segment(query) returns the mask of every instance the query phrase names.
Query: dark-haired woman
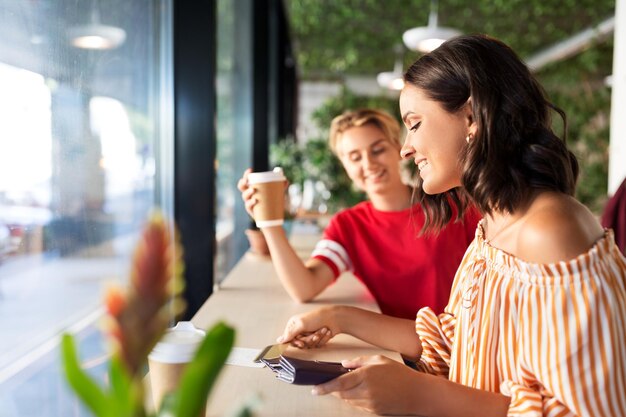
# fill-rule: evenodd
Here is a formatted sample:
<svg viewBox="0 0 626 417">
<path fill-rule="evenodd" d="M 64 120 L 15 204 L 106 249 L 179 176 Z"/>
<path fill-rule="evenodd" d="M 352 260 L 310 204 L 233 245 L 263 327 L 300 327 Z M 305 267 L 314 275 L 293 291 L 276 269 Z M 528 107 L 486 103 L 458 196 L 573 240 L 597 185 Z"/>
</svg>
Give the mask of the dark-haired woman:
<svg viewBox="0 0 626 417">
<path fill-rule="evenodd" d="M 413 414 L 425 416 L 626 416 L 626 260 L 615 244 L 611 230 L 603 230 L 592 213 L 572 197 L 578 172 L 577 161 L 551 129 L 550 114 L 554 109 L 529 71 L 510 48 L 498 41 L 484 36 L 460 36 L 417 60 L 407 71 L 399 104 L 408 133 L 402 152 L 403 157 L 414 161 L 420 172 L 423 204 L 430 215 L 430 228 L 446 222 L 441 203 L 451 201 L 448 192 L 472 201 L 485 215 L 457 273 L 447 308 L 439 316 L 427 307 L 420 310 L 414 323 L 347 307 L 329 307 L 290 319 L 280 340 L 301 347 L 321 346 L 338 333 L 347 333 L 415 359 L 418 372 L 383 357 L 359 358 L 343 362 L 354 371 L 313 389 L 316 394 L 333 393 L 356 406 L 381 414 Z"/>
</svg>

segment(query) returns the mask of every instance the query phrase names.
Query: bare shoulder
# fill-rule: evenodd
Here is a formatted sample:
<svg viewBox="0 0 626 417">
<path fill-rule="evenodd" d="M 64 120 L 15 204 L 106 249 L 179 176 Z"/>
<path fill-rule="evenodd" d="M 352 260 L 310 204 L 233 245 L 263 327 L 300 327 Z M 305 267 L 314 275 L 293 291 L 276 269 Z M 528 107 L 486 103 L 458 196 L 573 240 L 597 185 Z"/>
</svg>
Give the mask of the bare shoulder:
<svg viewBox="0 0 626 417">
<path fill-rule="evenodd" d="M 573 198 L 564 194 L 546 192 L 539 195 L 531 205 L 524 216 L 523 221 L 517 235 L 517 256 L 526 261 L 536 263 L 551 263 L 570 260 L 588 251 L 603 235 L 603 230 L 596 218 L 585 206 Z"/>
</svg>

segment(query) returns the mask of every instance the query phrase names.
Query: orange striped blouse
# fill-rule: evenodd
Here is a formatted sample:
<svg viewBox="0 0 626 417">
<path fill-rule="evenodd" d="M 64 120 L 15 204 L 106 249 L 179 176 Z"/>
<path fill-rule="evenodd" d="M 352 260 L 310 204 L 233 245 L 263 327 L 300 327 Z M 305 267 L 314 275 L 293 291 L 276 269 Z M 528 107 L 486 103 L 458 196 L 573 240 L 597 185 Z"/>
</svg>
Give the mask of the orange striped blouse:
<svg viewBox="0 0 626 417">
<path fill-rule="evenodd" d="M 416 317 L 416 330 L 422 342 L 423 351 L 418 367 L 422 371 L 447 377 L 452 381 L 474 388 L 501 393 L 511 398 L 508 416 L 626 416 L 626 260 L 614 243 L 613 232 L 609 230 L 588 252 L 569 261 L 543 265 L 524 262 L 505 252 L 491 246 L 484 240 L 482 227 L 479 223 L 475 239 L 468 249 L 455 277 L 449 302 L 443 314 L 437 315 L 428 307 L 421 309 Z"/>
</svg>

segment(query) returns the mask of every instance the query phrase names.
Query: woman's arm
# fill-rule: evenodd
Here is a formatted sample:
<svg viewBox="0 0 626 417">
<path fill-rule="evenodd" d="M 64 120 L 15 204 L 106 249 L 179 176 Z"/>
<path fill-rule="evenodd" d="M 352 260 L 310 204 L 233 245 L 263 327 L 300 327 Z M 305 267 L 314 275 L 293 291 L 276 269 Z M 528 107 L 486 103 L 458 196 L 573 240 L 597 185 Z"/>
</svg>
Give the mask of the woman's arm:
<svg viewBox="0 0 626 417">
<path fill-rule="evenodd" d="M 500 394 L 470 388 L 450 381 L 445 378 L 430 375 L 415 371 L 404 365 L 381 356 L 374 356 L 342 362 L 343 366 L 354 370 L 327 383 L 314 387 L 312 393 L 316 395 L 323 395 L 331 393 L 354 406 L 365 409 L 376 414 L 395 415 L 416 415 L 432 417 L 503 417 L 507 415 L 510 398 Z"/>
<path fill-rule="evenodd" d="M 275 269 L 282 284 L 292 299 L 298 302 L 306 302 L 311 300 L 332 282 L 334 275 L 330 267 L 318 260 L 312 258 L 305 264 L 296 253 L 289 243 L 284 229 L 279 226 L 261 229 L 267 242 Z M 246 210 L 251 217 L 253 217 L 253 208 L 256 203 L 255 195 L 255 189 L 249 186 L 247 177 L 251 173 L 251 169 L 247 169 L 242 177 L 238 182 L 237 186 L 241 193 Z"/>
<path fill-rule="evenodd" d="M 289 243 L 285 231 L 281 226 L 275 227 L 263 228 L 262 231 L 266 239 L 270 252 L 273 264 L 281 283 L 292 299 L 298 302 L 306 302 L 311 300 L 332 283 L 334 276 L 332 269 L 322 261 L 313 258 L 304 263 Z"/>
<path fill-rule="evenodd" d="M 280 343 L 292 342 L 297 347 L 305 347 L 320 346 L 324 344 L 334 336 L 340 333 L 345 333 L 382 348 L 401 353 L 406 359 L 418 360 L 421 353 L 421 342 L 415 331 L 415 322 L 411 320 L 392 317 L 354 307 L 344 306 L 329 306 L 290 318 L 282 335 L 276 340 Z M 314 333 L 315 338 L 307 339 L 305 338 Z M 321 328 L 329 330 L 326 332 L 319 332 Z"/>
</svg>

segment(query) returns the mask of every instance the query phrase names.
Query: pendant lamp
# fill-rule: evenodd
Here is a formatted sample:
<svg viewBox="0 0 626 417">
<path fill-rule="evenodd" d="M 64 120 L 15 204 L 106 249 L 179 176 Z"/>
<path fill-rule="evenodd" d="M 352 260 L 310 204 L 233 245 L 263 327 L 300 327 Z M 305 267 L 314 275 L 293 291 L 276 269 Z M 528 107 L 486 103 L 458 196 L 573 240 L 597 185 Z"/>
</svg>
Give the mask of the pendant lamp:
<svg viewBox="0 0 626 417">
<path fill-rule="evenodd" d="M 78 48 L 97 50 L 113 49 L 118 47 L 126 40 L 126 32 L 121 28 L 100 23 L 98 8 L 95 3 L 92 8 L 91 19 L 88 24 L 72 27 L 68 31 L 68 37 L 71 44 Z"/>
<path fill-rule="evenodd" d="M 394 51 L 396 55 L 396 59 L 393 71 L 382 72 L 377 75 L 377 82 L 381 87 L 393 90 L 400 90 L 404 87 L 403 74 L 403 64 L 402 60 L 403 52 L 403 48 L 402 44 L 398 44 L 394 47 Z"/>
<path fill-rule="evenodd" d="M 425 53 L 429 52 L 435 49 L 445 41 L 453 37 L 461 34 L 461 32 L 455 29 L 438 26 L 438 5 L 437 0 L 431 0 L 431 8 L 428 22 L 428 26 L 417 27 L 405 31 L 403 35 L 403 41 L 407 48 Z"/>
</svg>

